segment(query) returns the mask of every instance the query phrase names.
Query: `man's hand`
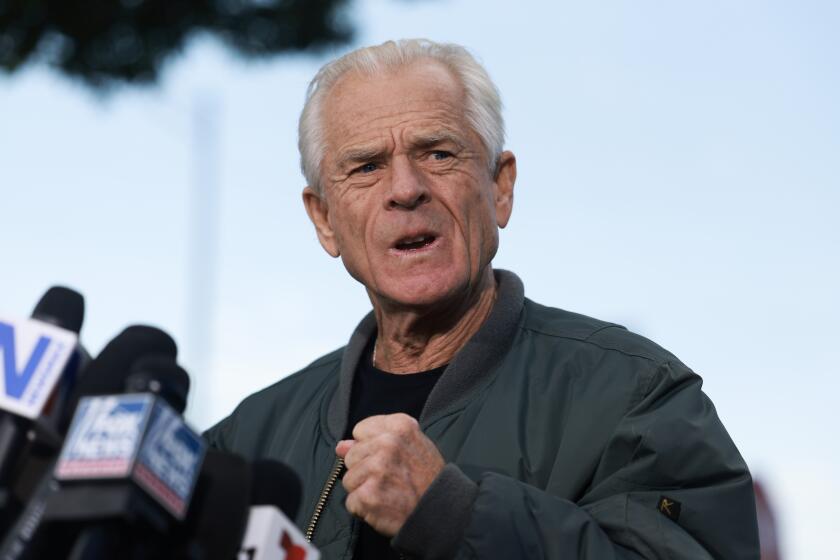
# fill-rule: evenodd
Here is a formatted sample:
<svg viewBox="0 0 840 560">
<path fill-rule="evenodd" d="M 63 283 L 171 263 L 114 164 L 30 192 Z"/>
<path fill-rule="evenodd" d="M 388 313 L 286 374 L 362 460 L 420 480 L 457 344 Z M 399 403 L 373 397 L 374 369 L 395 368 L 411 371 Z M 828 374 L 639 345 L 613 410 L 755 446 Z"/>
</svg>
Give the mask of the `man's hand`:
<svg viewBox="0 0 840 560">
<path fill-rule="evenodd" d="M 352 433 L 354 439 L 339 441 L 335 452 L 345 460 L 347 471 L 343 478 L 343 484 L 348 493 L 345 506 L 349 512 L 363 519 L 378 532 L 388 537 L 394 536 L 400 529 L 427 489 L 445 465 L 443 458 L 433 442 L 422 433 L 416 420 L 404 413 L 370 417 L 358 423 Z"/>
</svg>

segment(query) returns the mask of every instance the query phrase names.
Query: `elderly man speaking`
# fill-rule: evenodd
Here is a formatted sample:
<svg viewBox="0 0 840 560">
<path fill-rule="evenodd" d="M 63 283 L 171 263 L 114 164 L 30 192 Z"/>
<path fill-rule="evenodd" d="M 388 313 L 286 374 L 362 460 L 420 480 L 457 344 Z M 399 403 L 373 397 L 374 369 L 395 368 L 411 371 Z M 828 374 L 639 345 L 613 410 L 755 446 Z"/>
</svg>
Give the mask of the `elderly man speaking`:
<svg viewBox="0 0 840 560">
<path fill-rule="evenodd" d="M 205 433 L 212 446 L 251 458 L 270 457 L 291 465 L 303 478 L 303 504 L 297 522 L 326 559 L 435 558 L 520 559 L 758 558 L 757 531 L 750 473 L 701 388 L 701 379 L 673 355 L 623 327 L 529 301 L 516 274 L 491 268 L 501 229 L 512 214 L 516 159 L 505 147 L 500 95 L 484 69 L 461 46 L 407 39 L 355 51 L 325 65 L 311 83 L 300 121 L 299 144 L 306 181 L 302 199 L 322 247 L 366 288 L 374 310 L 359 325 L 346 346 L 320 358 L 301 371 L 246 399 L 230 416 Z"/>
</svg>

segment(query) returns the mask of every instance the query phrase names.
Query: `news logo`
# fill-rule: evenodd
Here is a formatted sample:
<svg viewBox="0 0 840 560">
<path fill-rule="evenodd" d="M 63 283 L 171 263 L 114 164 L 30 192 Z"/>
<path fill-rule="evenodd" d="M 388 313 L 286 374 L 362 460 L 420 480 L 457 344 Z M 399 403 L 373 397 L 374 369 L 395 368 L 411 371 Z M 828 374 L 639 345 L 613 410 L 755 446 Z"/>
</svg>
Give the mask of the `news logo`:
<svg viewBox="0 0 840 560">
<path fill-rule="evenodd" d="M 13 321 L 0 318 L 0 368 L 3 372 L 0 376 L 0 409 L 31 419 L 39 417 L 48 399 L 61 376 L 64 369 L 72 357 L 79 337 L 74 333 L 42 322 L 29 319 Z"/>
<path fill-rule="evenodd" d="M 151 494 L 178 519 L 184 518 L 206 449 L 206 445 L 201 437 L 184 423 L 183 419 L 167 405 L 163 404 L 160 400 L 155 400 L 155 405 L 151 416 L 149 429 L 140 450 L 133 478 Z"/>
<path fill-rule="evenodd" d="M 127 477 L 130 473 L 133 461 L 139 448 L 154 398 L 148 395 L 119 395 L 121 396 L 87 397 L 80 401 L 67 438 L 56 466 L 56 477 L 60 479 L 111 478 Z"/>
<path fill-rule="evenodd" d="M 56 479 L 64 480 L 130 478 L 177 519 L 183 519 L 198 477 L 198 472 L 206 450 L 206 445 L 197 433 L 187 426 L 181 417 L 162 401 L 148 394 L 128 394 L 102 397 L 88 397 L 81 400 L 55 469 Z"/>
</svg>

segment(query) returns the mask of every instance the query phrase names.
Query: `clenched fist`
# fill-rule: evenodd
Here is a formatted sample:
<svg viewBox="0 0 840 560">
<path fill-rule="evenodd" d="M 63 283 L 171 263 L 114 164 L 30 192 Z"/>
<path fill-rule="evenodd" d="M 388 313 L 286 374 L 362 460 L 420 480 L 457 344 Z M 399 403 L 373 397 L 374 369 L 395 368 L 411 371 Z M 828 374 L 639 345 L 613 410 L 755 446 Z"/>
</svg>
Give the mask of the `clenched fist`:
<svg viewBox="0 0 840 560">
<path fill-rule="evenodd" d="M 363 519 L 378 532 L 388 537 L 394 536 L 400 529 L 424 493 L 445 465 L 443 458 L 433 442 L 422 433 L 416 420 L 404 413 L 370 417 L 358 423 L 352 433 L 354 439 L 339 441 L 335 452 L 344 459 L 347 470 L 343 478 L 343 484 L 348 493 L 346 505 L 349 512 Z"/>
</svg>

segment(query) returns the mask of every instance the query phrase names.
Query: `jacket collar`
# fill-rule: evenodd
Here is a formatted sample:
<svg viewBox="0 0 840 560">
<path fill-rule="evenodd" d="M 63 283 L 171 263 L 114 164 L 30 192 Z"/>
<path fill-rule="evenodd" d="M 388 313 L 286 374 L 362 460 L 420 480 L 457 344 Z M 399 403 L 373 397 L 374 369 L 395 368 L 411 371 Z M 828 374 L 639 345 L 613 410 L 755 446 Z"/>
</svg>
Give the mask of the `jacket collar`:
<svg viewBox="0 0 840 560">
<path fill-rule="evenodd" d="M 512 271 L 494 270 L 497 283 L 497 298 L 491 313 L 476 333 L 455 356 L 431 392 L 420 417 L 421 424 L 425 424 L 447 412 L 464 405 L 479 387 L 489 380 L 495 368 L 512 345 L 524 303 L 524 289 L 521 281 Z M 330 401 L 327 419 L 329 434 L 338 441 L 345 432 L 355 372 L 364 350 L 377 328 L 375 317 L 372 311 L 359 323 L 343 353 L 339 375 L 339 388 Z"/>
</svg>

